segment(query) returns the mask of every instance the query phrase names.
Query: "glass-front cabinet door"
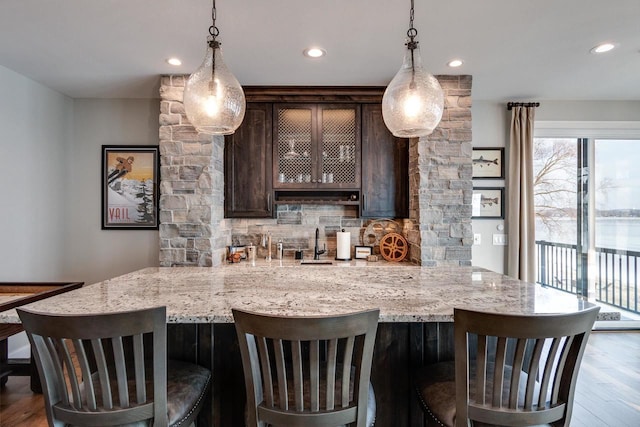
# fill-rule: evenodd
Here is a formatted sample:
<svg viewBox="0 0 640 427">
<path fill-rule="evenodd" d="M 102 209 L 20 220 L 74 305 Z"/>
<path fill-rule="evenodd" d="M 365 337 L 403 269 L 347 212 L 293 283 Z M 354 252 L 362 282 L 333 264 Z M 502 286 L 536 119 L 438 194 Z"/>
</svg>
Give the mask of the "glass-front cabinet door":
<svg viewBox="0 0 640 427">
<path fill-rule="evenodd" d="M 302 105 L 294 107 L 276 107 L 274 157 L 274 172 L 275 178 L 274 183 L 276 188 L 298 187 L 315 181 L 313 166 L 314 149 L 312 142 L 317 126 L 315 118 L 315 107 Z"/>
<path fill-rule="evenodd" d="M 274 188 L 287 189 L 337 189 L 358 188 L 360 184 L 360 111 L 359 106 L 348 104 L 343 105 L 335 104 L 275 104 L 274 109 L 275 122 L 274 127 Z"/>
</svg>

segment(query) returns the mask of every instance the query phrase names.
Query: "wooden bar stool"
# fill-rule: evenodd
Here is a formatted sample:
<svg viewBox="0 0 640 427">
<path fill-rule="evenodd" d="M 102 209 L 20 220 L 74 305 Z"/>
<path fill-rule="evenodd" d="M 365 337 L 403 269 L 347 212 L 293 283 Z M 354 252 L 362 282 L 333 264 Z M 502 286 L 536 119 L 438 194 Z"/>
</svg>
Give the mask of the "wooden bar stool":
<svg viewBox="0 0 640 427">
<path fill-rule="evenodd" d="M 253 427 L 269 425 L 286 426 L 337 426 L 349 424 L 359 427 L 371 427 L 375 420 L 375 397 L 370 381 L 370 373 L 379 314 L 379 309 L 344 315 L 325 317 L 287 317 L 264 315 L 233 309 L 233 314 L 242 357 L 247 395 L 247 425 Z"/>
<path fill-rule="evenodd" d="M 570 314 L 510 315 L 454 309 L 455 362 L 443 362 L 423 367 L 417 376 L 416 389 L 430 425 L 457 427 L 468 426 L 471 420 L 474 426 L 528 426 L 539 425 L 570 426 L 576 381 L 585 347 L 600 308 L 596 307 Z"/>
<path fill-rule="evenodd" d="M 50 426 L 72 425 L 83 426 L 148 425 L 159 426 L 187 426 L 195 421 L 210 387 L 211 374 L 209 370 L 191 363 L 167 360 L 167 348 L 166 307 L 158 307 L 144 310 L 106 314 L 82 315 L 53 315 L 22 309 L 17 310 L 32 347 L 43 388 L 47 418 Z"/>
</svg>

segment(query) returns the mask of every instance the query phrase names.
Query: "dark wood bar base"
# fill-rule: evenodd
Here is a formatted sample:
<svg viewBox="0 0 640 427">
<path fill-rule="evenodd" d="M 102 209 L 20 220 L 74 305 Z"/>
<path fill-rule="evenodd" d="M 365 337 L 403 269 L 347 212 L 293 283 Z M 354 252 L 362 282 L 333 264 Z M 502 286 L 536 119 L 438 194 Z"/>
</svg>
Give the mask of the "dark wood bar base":
<svg viewBox="0 0 640 427">
<path fill-rule="evenodd" d="M 417 367 L 427 363 L 453 359 L 453 323 L 379 323 L 372 370 L 372 381 L 376 395 L 376 426 L 405 426 L 424 427 L 423 415 L 413 391 L 412 374 Z M 212 370 L 213 374 L 212 399 L 201 413 L 198 422 L 198 426 L 244 426 L 244 408 L 245 396 L 243 372 L 234 324 L 168 324 L 168 357 L 197 363 Z"/>
</svg>

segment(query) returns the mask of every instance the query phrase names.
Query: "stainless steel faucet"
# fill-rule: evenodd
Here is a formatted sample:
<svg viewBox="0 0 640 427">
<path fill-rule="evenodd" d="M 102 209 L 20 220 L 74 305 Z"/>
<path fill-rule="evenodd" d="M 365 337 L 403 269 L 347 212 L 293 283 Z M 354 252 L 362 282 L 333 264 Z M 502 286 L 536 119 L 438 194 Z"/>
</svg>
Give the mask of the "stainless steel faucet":
<svg viewBox="0 0 640 427">
<path fill-rule="evenodd" d="M 315 237 L 314 256 L 314 260 L 319 260 L 319 255 L 324 254 L 326 251 L 326 243 L 324 249 L 322 250 L 319 249 L 319 228 L 316 228 L 315 233 Z"/>
</svg>

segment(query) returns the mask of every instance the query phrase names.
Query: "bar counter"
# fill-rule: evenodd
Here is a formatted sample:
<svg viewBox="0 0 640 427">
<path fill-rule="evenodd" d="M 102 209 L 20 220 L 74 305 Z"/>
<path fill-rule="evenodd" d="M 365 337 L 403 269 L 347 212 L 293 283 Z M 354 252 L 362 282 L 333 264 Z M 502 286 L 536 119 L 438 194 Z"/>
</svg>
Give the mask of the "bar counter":
<svg viewBox="0 0 640 427">
<path fill-rule="evenodd" d="M 300 261 L 284 260 L 258 261 L 255 266 L 245 262 L 210 268 L 179 267 L 169 268 L 146 268 L 26 306 L 36 310 L 54 313 L 93 313 L 123 311 L 162 305 L 167 306 L 168 323 L 232 323 L 231 307 L 281 315 L 319 315 L 336 314 L 373 308 L 380 308 L 380 322 L 452 322 L 454 306 L 479 310 L 526 314 L 576 311 L 592 305 L 578 299 L 573 295 L 518 280 L 487 270 L 471 267 L 420 267 L 406 263 L 368 262 L 364 261 L 336 262 L 332 265 L 300 265 Z M 20 322 L 14 310 L 0 314 L 0 323 Z"/>
<path fill-rule="evenodd" d="M 260 261 L 253 265 L 246 261 L 212 268 L 147 268 L 27 305 L 32 309 L 59 314 L 115 312 L 162 305 L 167 307 L 169 357 L 194 362 L 211 369 L 213 373 L 213 394 L 208 408 L 203 408 L 198 425 L 227 427 L 244 425 L 244 385 L 242 367 L 230 308 L 282 315 L 323 315 L 344 313 L 372 308 L 380 308 L 380 319 L 375 347 L 371 378 L 375 390 L 377 407 L 376 426 L 424 426 L 423 415 L 413 391 L 412 379 L 415 368 L 426 363 L 453 359 L 453 307 L 461 307 L 479 310 L 522 314 L 579 311 L 592 305 L 571 294 L 520 281 L 484 269 L 469 267 L 422 267 L 404 263 L 354 261 L 336 262 L 332 265 L 302 265 L 294 260 Z M 19 323 L 15 310 L 0 313 L 0 323 Z"/>
</svg>

